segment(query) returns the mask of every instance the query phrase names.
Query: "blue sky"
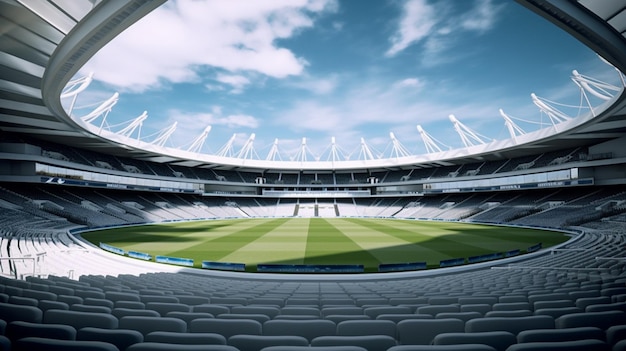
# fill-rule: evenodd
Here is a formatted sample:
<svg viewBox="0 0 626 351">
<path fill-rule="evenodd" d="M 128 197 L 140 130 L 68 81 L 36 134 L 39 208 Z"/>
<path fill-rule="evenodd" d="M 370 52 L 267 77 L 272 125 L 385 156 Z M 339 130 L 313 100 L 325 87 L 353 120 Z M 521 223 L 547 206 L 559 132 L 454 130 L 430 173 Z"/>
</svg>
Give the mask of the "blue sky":
<svg viewBox="0 0 626 351">
<path fill-rule="evenodd" d="M 589 49 L 561 30 L 517 3 L 502 0 L 450 1 L 409 0 L 405 1 L 331 0 L 186 1 L 168 2 L 124 32 L 103 49 L 81 70 L 81 74 L 93 71 L 95 81 L 81 97 L 78 106 L 102 101 L 115 92 L 120 92 L 120 100 L 106 119 L 115 131 L 147 109 L 149 116 L 142 127 L 141 138 L 150 142 L 151 135 L 177 121 L 179 126 L 166 145 L 184 148 L 210 124 L 212 128 L 202 152 L 215 153 L 235 134 L 233 152 L 237 152 L 252 133 L 256 134 L 254 148 L 259 158 L 264 158 L 277 137 L 282 160 L 293 156 L 305 137 L 312 157 L 325 160 L 332 136 L 346 157 L 357 158 L 362 137 L 377 155 L 385 156 L 390 150 L 390 131 L 413 155 L 427 152 L 415 125 L 420 125 L 444 147 L 455 148 L 464 146 L 447 117 L 452 113 L 464 124 L 489 140 L 509 137 L 498 108 L 519 119 L 517 124 L 527 131 L 536 130 L 546 119 L 531 101 L 530 93 L 566 104 L 579 104 L 579 90 L 570 80 L 572 70 L 615 83 L 616 74 Z"/>
</svg>

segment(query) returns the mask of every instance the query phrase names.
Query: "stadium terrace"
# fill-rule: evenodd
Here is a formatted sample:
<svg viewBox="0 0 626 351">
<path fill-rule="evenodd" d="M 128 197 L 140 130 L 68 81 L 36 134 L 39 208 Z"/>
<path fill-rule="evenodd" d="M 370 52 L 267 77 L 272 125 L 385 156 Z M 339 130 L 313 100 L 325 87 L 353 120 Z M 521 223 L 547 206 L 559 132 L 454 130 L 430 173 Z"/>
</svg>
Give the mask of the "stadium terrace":
<svg viewBox="0 0 626 351">
<path fill-rule="evenodd" d="M 427 152 L 420 155 L 409 153 L 393 133 L 389 134 L 390 152 L 380 158 L 362 138 L 355 158 L 345 157 L 334 138 L 325 153 L 311 152 L 306 139 L 282 161 L 277 141 L 267 156 L 257 156 L 254 133 L 237 150 L 232 139 L 217 153 L 201 153 L 210 126 L 184 148 L 166 146 L 177 124 L 169 126 L 152 139 L 140 139 L 136 134 L 148 114 L 129 120 L 124 128 L 108 128 L 107 115 L 124 95 L 114 93 L 85 113 L 78 113 L 73 102 L 88 91 L 93 77 L 76 73 L 114 38 L 162 5 L 164 1 L 30 1 L 8 0 L 0 2 L 0 251 L 0 350 L 266 350 L 354 351 L 451 350 L 626 350 L 626 149 L 626 92 L 626 9 L 624 1 L 517 0 L 519 4 L 563 30 L 597 53 L 620 84 L 609 84 L 574 70 L 571 78 L 581 94 L 580 116 L 564 114 L 555 102 L 533 94 L 530 99 L 551 123 L 530 133 L 521 129 L 515 118 L 500 110 L 508 136 L 491 142 L 453 115 L 448 118 L 463 147 L 449 149 L 419 125 L 415 126 Z M 217 254 L 199 262 L 208 251 Z M 241 263 L 245 257 L 255 269 Z"/>
</svg>

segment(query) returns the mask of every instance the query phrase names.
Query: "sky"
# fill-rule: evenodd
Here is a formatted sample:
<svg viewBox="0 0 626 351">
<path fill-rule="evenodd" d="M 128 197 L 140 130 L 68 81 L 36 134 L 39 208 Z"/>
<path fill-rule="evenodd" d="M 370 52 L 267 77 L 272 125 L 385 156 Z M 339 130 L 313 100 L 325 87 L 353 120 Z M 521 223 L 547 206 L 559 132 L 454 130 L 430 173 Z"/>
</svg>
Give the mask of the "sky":
<svg viewBox="0 0 626 351">
<path fill-rule="evenodd" d="M 498 109 L 503 109 L 526 132 L 547 126 L 550 120 L 531 102 L 530 93 L 567 105 L 579 106 L 581 99 L 579 89 L 570 79 L 573 68 L 586 75 L 616 83 L 616 72 L 600 60 L 594 52 L 560 29 L 517 3 L 503 0 L 442 1 L 414 0 L 228 0 L 170 0 L 123 32 L 95 55 L 80 71 L 81 76 L 93 71 L 95 81 L 80 96 L 73 115 L 85 115 L 98 103 L 119 91 L 120 99 L 105 119 L 111 131 L 118 131 L 146 110 L 149 117 L 132 136 L 147 142 L 155 139 L 159 132 L 177 122 L 177 127 L 164 146 L 187 149 L 208 125 L 212 128 L 200 152 L 211 154 L 219 153 L 234 135 L 229 154 L 235 156 L 254 132 L 255 136 L 251 158 L 265 159 L 276 139 L 281 160 L 297 159 L 304 137 L 307 147 L 307 160 L 328 160 L 332 138 L 342 158 L 359 159 L 361 140 L 365 141 L 375 157 L 391 157 L 391 132 L 410 154 L 425 154 L 427 150 L 415 126 L 420 125 L 443 150 L 464 147 L 448 116 L 452 114 L 486 142 L 510 137 Z M 559 107 L 573 118 L 581 111 L 574 107 Z"/>
</svg>

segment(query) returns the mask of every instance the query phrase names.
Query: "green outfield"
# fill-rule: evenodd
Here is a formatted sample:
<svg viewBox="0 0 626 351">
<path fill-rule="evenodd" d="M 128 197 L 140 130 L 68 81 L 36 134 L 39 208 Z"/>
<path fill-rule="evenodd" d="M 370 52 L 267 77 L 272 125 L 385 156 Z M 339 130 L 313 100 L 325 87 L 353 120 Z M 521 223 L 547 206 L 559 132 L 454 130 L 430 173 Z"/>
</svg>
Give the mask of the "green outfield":
<svg viewBox="0 0 626 351">
<path fill-rule="evenodd" d="M 377 271 L 378 265 L 384 263 L 427 262 L 429 267 L 439 266 L 441 260 L 474 256 L 519 249 L 523 252 L 530 246 L 543 242 L 544 248 L 566 241 L 569 237 L 559 232 L 532 229 L 483 225 L 466 223 L 364 218 L 258 218 L 180 222 L 119 228 L 83 233 L 82 237 L 96 245 L 102 242 L 129 251 L 137 251 L 155 256 L 160 255 L 193 259 L 195 267 L 200 267 L 202 261 L 211 261 L 245 263 L 252 272 L 257 264 L 363 264 L 368 272 Z"/>
</svg>

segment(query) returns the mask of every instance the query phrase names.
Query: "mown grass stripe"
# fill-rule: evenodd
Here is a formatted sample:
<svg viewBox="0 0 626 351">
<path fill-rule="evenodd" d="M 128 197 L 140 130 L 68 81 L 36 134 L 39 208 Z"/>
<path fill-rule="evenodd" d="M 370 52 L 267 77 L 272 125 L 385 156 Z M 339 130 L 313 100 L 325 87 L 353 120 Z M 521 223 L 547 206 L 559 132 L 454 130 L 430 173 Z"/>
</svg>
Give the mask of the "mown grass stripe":
<svg viewBox="0 0 626 351">
<path fill-rule="evenodd" d="M 378 259 L 368 252 L 361 249 L 350 237 L 346 235 L 326 220 L 322 218 L 311 218 L 311 223 L 309 227 L 307 239 L 306 255 L 304 261 L 305 264 L 362 264 L 371 266 L 379 263 Z"/>
<path fill-rule="evenodd" d="M 502 240 L 510 242 L 517 242 L 525 244 L 534 243 L 540 238 L 550 245 L 556 244 L 562 242 L 563 238 L 563 233 L 546 230 L 530 230 L 526 228 L 499 226 L 475 223 L 463 223 L 457 222 L 449 223 L 445 223 L 434 221 L 416 221 L 416 223 L 410 220 L 404 220 L 384 219 L 384 223 L 392 226 L 411 230 L 420 230 L 442 232 L 449 232 L 450 234 L 465 233 L 478 233 L 483 236 L 490 237 L 496 240 Z"/>
<path fill-rule="evenodd" d="M 440 253 L 426 248 L 409 241 L 392 235 L 388 232 L 374 229 L 366 223 L 357 223 L 343 219 L 339 219 L 333 222 L 334 226 L 345 233 L 351 233 L 350 236 L 355 243 L 375 257 L 381 262 L 388 263 L 402 263 L 424 261 L 430 260 L 434 257 L 439 257 Z"/>
<path fill-rule="evenodd" d="M 260 220 L 252 220 L 256 225 L 222 236 L 211 238 L 207 236 L 207 239 L 190 249 L 171 251 L 166 255 L 178 257 L 185 257 L 194 258 L 197 260 L 221 260 L 228 255 L 269 232 L 289 219 L 283 218 L 279 218 L 268 221 Z M 186 253 L 188 256 L 181 256 Z"/>
<path fill-rule="evenodd" d="M 563 241 L 565 237 L 563 233 L 546 230 L 538 230 L 526 228 L 488 225 L 483 224 L 454 222 L 454 223 L 431 221 L 420 221 L 385 219 L 382 223 L 395 227 L 423 233 L 430 233 L 440 235 L 478 235 L 484 238 L 490 238 L 489 242 L 500 247 L 509 246 L 523 248 L 541 241 L 547 246 L 551 246 L 559 243 Z"/>
<path fill-rule="evenodd" d="M 292 264 L 302 264 L 304 260 L 306 248 L 306 236 L 308 232 L 309 220 L 300 220 L 290 219 L 281 223 L 271 230 L 237 250 L 222 258 L 223 261 L 232 262 L 243 262 L 255 265 L 261 263 L 269 263 L 278 262 Z"/>
<path fill-rule="evenodd" d="M 409 241 L 413 241 L 419 234 L 419 245 L 428 249 L 442 253 L 442 259 L 460 257 L 464 257 L 514 249 L 516 247 L 510 247 L 510 242 L 505 242 L 506 247 L 482 239 L 478 233 L 472 235 L 461 233 L 452 233 L 446 230 L 437 230 L 429 232 L 420 232 L 402 229 L 392 226 L 377 220 L 376 222 L 368 222 L 368 226 L 380 231 L 387 232 L 391 235 Z M 363 223 L 363 219 L 349 219 L 357 221 L 355 223 Z"/>
<path fill-rule="evenodd" d="M 199 261 L 199 257 L 196 256 L 192 257 L 185 256 L 186 252 L 197 252 L 199 247 L 201 248 L 204 243 L 212 241 L 227 240 L 226 238 L 234 234 L 248 231 L 258 227 L 258 222 L 254 221 L 247 222 L 238 220 L 237 222 L 230 224 L 228 220 L 222 220 L 219 223 L 202 228 L 199 231 L 185 235 L 185 239 L 190 241 L 184 243 L 187 245 L 176 245 L 171 243 L 155 248 L 155 250 L 161 251 L 165 255 L 177 257 L 187 257 Z M 200 263 L 196 262 L 199 267 Z M 198 252 L 198 256 L 202 253 Z"/>
<path fill-rule="evenodd" d="M 184 250 L 192 247 L 204 241 L 208 235 L 215 237 L 227 235 L 233 232 L 233 230 L 239 230 L 253 226 L 253 223 L 240 220 L 230 221 L 218 221 L 184 222 L 117 228 L 89 233 L 84 236 L 94 244 L 101 242 L 131 250 L 146 252 L 156 255 L 159 254 L 165 254 L 169 251 L 176 250 Z"/>
</svg>

